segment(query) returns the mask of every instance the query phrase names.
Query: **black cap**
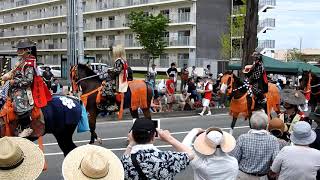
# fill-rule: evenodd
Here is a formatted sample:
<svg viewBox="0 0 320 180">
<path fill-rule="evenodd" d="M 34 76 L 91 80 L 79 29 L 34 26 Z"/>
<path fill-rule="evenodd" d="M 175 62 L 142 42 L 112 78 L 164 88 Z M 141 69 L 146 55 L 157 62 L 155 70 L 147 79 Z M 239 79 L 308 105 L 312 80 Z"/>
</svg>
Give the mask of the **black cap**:
<svg viewBox="0 0 320 180">
<path fill-rule="evenodd" d="M 134 123 L 132 127 L 132 131 L 141 131 L 139 132 L 144 131 L 149 133 L 153 132 L 156 132 L 156 126 L 155 121 L 153 121 L 149 119 L 141 118 L 142 119 L 137 119 Z"/>
</svg>

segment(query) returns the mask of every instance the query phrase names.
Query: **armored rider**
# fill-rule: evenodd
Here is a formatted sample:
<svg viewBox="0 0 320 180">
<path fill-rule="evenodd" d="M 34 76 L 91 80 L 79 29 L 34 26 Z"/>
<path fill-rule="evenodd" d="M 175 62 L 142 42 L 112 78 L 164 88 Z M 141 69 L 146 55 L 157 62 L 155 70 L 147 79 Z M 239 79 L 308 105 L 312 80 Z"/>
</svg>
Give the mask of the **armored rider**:
<svg viewBox="0 0 320 180">
<path fill-rule="evenodd" d="M 17 63 L 14 69 L 9 72 L 2 77 L 3 81 L 10 81 L 10 86 L 8 94 L 13 106 L 16 117 L 20 126 L 18 132 L 18 136 L 23 137 L 27 137 L 31 135 L 33 131 L 30 126 L 31 118 L 31 112 L 34 106 L 36 106 L 42 100 L 47 100 L 46 98 L 41 98 L 46 95 L 39 93 L 36 99 L 34 99 L 35 95 L 33 92 L 34 88 L 32 86 L 36 83 L 34 78 L 38 75 L 38 71 L 36 65 L 36 43 L 35 43 L 28 39 L 20 40 L 14 48 L 17 48 L 17 53 L 20 58 Z M 47 88 L 46 86 L 41 86 L 43 93 L 43 89 Z M 48 88 L 47 90 L 46 92 L 49 92 Z M 36 81 L 40 79 L 37 78 Z M 47 101 L 45 103 L 46 106 Z"/>
<path fill-rule="evenodd" d="M 266 99 L 264 94 L 268 92 L 268 82 L 266 72 L 263 65 L 262 56 L 260 53 L 254 52 L 253 55 L 254 61 L 253 65 L 247 65 L 243 71 L 243 73 L 245 73 L 247 80 L 250 84 L 252 87 L 250 91 L 252 90 L 252 92 L 255 97 L 256 106 L 257 105 L 258 105 L 262 108 L 266 109 Z"/>
</svg>

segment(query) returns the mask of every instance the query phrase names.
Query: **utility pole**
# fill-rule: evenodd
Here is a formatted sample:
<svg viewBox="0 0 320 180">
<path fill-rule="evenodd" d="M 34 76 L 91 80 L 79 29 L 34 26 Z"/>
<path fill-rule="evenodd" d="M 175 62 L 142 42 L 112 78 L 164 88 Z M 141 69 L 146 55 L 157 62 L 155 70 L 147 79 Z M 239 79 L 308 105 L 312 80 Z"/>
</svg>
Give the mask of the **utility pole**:
<svg viewBox="0 0 320 180">
<path fill-rule="evenodd" d="M 76 2 L 75 0 L 67 0 L 67 64 L 69 67 L 70 65 L 72 66 L 76 64 L 77 64 L 76 43 Z M 70 67 L 69 68 L 66 69 L 70 69 Z"/>
<path fill-rule="evenodd" d="M 253 64 L 253 59 L 251 56 L 252 54 L 255 50 L 257 46 L 257 32 L 258 20 L 259 0 L 247 0 L 246 13 L 245 22 L 244 35 L 243 48 L 242 63 L 242 67 L 249 64 Z"/>
<path fill-rule="evenodd" d="M 76 40 L 78 47 L 78 63 L 80 63 L 84 64 L 84 45 L 83 26 L 83 0 L 76 0 L 77 2 L 77 27 L 78 31 L 77 42 Z"/>
</svg>

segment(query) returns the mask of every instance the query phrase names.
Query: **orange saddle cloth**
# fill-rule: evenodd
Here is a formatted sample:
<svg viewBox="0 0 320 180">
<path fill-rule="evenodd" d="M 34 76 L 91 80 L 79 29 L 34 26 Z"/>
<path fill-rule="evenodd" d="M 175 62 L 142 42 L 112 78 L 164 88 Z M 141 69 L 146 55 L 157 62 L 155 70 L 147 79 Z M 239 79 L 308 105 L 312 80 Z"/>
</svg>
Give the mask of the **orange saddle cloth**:
<svg viewBox="0 0 320 180">
<path fill-rule="evenodd" d="M 134 81 L 129 81 L 128 84 L 129 87 L 131 92 L 131 106 L 132 110 L 136 110 L 140 107 L 142 109 L 143 109 L 148 107 L 147 98 L 147 87 L 146 83 L 142 80 L 132 80 Z"/>
</svg>

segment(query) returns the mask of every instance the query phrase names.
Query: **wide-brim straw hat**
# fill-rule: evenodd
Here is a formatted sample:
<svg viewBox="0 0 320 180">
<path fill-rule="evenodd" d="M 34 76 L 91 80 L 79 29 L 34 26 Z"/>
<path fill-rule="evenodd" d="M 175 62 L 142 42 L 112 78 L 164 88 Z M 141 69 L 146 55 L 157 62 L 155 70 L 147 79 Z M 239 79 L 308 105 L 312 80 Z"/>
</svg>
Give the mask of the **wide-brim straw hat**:
<svg viewBox="0 0 320 180">
<path fill-rule="evenodd" d="M 274 118 L 269 122 L 268 127 L 269 132 L 275 131 L 279 131 L 281 136 L 282 136 L 284 132 L 288 131 L 288 127 L 286 125 L 283 121 L 282 119 L 278 118 Z"/>
<path fill-rule="evenodd" d="M 306 101 L 306 99 L 304 95 L 299 91 L 291 89 L 285 89 L 283 90 L 282 90 L 281 94 L 281 98 L 283 102 L 285 102 L 289 104 L 296 105 L 301 105 L 305 103 Z"/>
<path fill-rule="evenodd" d="M 194 145 L 195 150 L 199 153 L 205 155 L 211 155 L 215 153 L 218 145 L 220 145 L 221 150 L 226 153 L 230 152 L 234 149 L 236 145 L 236 141 L 234 137 L 230 134 L 217 128 L 208 128 L 205 132 L 201 133 L 195 140 Z M 220 143 L 218 144 L 216 144 L 213 142 L 216 137 L 210 137 L 210 133 L 214 131 L 222 133 L 222 137 Z"/>
<path fill-rule="evenodd" d="M 16 137 L 4 137 L 0 139 L 0 180 L 32 180 L 37 179 L 43 170 L 45 160 L 44 155 L 37 145 L 30 141 L 24 138 Z M 13 168 L 8 168 L 9 165 Z"/>
<path fill-rule="evenodd" d="M 290 137 L 290 139 L 294 144 L 299 145 L 307 145 L 312 144 L 315 140 L 317 136 L 315 132 L 312 129 L 309 123 L 308 123 L 304 121 L 300 121 L 293 125 L 293 129 L 292 133 Z"/>
<path fill-rule="evenodd" d="M 242 72 L 246 74 L 250 72 L 253 66 L 254 65 L 246 65 L 242 71 Z"/>
<path fill-rule="evenodd" d="M 19 40 L 17 44 L 12 47 L 14 48 L 21 49 L 28 48 L 36 46 L 36 43 L 27 38 Z"/>
<path fill-rule="evenodd" d="M 123 166 L 121 162 L 115 154 L 110 150 L 99 146 L 93 145 L 85 145 L 77 148 L 70 152 L 66 157 L 63 162 L 62 167 L 62 173 L 65 180 L 87 180 L 91 179 L 108 180 L 124 180 L 124 171 Z"/>
</svg>

